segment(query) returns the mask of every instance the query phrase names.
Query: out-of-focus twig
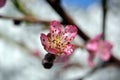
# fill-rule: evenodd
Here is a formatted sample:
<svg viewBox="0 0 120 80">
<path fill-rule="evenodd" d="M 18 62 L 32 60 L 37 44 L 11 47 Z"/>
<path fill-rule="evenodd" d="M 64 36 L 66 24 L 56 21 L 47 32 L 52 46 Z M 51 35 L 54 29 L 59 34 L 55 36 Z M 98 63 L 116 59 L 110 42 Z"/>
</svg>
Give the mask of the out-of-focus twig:
<svg viewBox="0 0 120 80">
<path fill-rule="evenodd" d="M 55 76 L 55 80 L 59 80 L 60 76 L 64 71 L 69 69 L 72 68 L 83 68 L 83 66 L 81 64 L 77 63 L 67 63 L 69 64 L 63 63 L 63 65 L 60 70 L 57 71 Z M 76 80 L 76 79 L 75 78 L 75 80 Z"/>
<path fill-rule="evenodd" d="M 120 66 L 120 60 L 115 57 L 112 55 L 109 61 L 104 64 L 104 66 L 107 66 L 107 64 L 113 64 L 119 66 Z"/>
<path fill-rule="evenodd" d="M 51 21 L 40 20 L 30 17 L 27 16 L 23 17 L 12 17 L 8 16 L 0 15 L 0 18 L 7 19 L 15 20 L 20 21 L 25 21 L 33 23 L 38 23 L 49 24 L 50 22 Z"/>
<path fill-rule="evenodd" d="M 68 15 L 63 9 L 60 5 L 61 4 L 56 4 L 56 2 L 55 4 L 56 0 L 46 0 L 57 13 L 62 17 L 63 21 L 63 23 L 68 24 L 74 24 L 75 26 L 75 24 L 71 17 L 69 16 Z M 106 20 L 107 8 L 107 0 L 102 0 L 103 14 L 103 26 L 102 24 L 103 28 L 103 39 L 105 39 L 105 29 L 106 25 L 104 24 L 106 24 Z M 90 39 L 86 34 L 81 31 L 83 30 L 78 29 L 78 34 L 84 39 L 82 40 L 88 41 Z M 83 77 L 78 79 L 80 80 L 82 80 L 87 76 L 88 76 L 94 72 L 95 71 L 97 70 L 95 69 L 101 68 L 101 66 L 99 68 L 99 66 L 94 68 L 89 72 Z M 110 62 L 112 59 L 113 63 L 113 64 L 117 62 L 118 65 L 120 62 L 118 59 L 114 58 L 113 57 L 112 55 Z M 102 67 L 107 64 L 108 63 L 106 63 L 102 65 Z"/>
<path fill-rule="evenodd" d="M 21 0 L 11 0 L 16 9 L 23 14 L 27 16 L 33 16 L 31 12 L 29 10 L 28 12 L 28 8 L 27 10 L 24 5 L 19 1 Z"/>
<path fill-rule="evenodd" d="M 102 29 L 103 33 L 102 31 L 103 35 L 103 39 L 105 39 L 105 35 L 106 27 L 106 23 L 107 13 L 108 9 L 107 0 L 102 0 L 102 4 L 103 16 L 103 20 Z M 120 60 L 119 60 L 112 55 L 110 59 L 107 63 L 116 63 L 114 64 L 118 63 L 116 64 L 120 65 Z M 108 64 L 105 63 L 104 65 L 106 66 Z"/>
<path fill-rule="evenodd" d="M 79 48 L 83 49 L 85 46 L 86 45 L 79 44 L 75 44 L 75 48 Z"/>
<path fill-rule="evenodd" d="M 5 34 L 1 33 L 0 34 L 0 39 L 2 39 L 7 42 L 10 43 L 11 43 L 18 46 L 21 50 L 27 52 L 27 54 L 34 56 L 33 52 L 34 50 L 29 47 L 25 44 L 23 43 L 25 42 L 19 41 L 18 41 Z M 39 59 L 42 59 L 42 56 L 40 54 Z"/>
<path fill-rule="evenodd" d="M 107 0 L 102 0 L 102 8 L 103 14 L 103 18 L 102 22 L 103 20 L 102 27 L 103 39 L 105 39 L 105 35 L 106 27 L 106 20 L 108 7 L 107 6 Z"/>
<path fill-rule="evenodd" d="M 75 26 L 75 24 L 71 17 L 69 16 L 68 15 L 63 9 L 60 5 L 61 4 L 56 4 L 56 1 L 58 0 L 46 0 L 57 13 L 62 17 L 63 21 L 63 23 L 68 24 L 74 24 Z M 79 27 L 78 29 L 78 33 L 82 38 L 84 41 L 88 41 L 90 39 Z M 76 26 L 77 26 L 77 25 L 76 24 Z"/>
<path fill-rule="evenodd" d="M 119 66 L 117 63 L 108 63 L 110 64 L 106 64 L 106 65 L 101 67 L 100 65 L 100 67 L 96 67 L 94 68 L 84 76 L 80 78 L 74 80 L 84 80 L 85 77 L 91 76 L 91 74 L 95 73 L 97 70 L 106 68 L 113 67 L 120 68 L 120 64 Z"/>
</svg>

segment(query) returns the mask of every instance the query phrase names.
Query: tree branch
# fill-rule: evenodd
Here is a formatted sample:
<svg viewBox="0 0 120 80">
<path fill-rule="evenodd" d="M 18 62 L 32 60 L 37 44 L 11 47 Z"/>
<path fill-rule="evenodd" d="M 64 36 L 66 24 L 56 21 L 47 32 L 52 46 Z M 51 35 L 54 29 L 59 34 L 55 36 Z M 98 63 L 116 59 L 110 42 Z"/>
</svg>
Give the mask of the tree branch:
<svg viewBox="0 0 120 80">
<path fill-rule="evenodd" d="M 75 24 L 71 17 L 69 16 L 68 15 L 63 9 L 60 5 L 55 3 L 57 1 L 53 0 L 46 0 L 55 11 L 62 17 L 63 21 L 63 23 L 68 24 L 74 24 L 75 26 Z M 88 41 L 90 39 L 82 30 L 78 28 L 78 34 L 81 36 L 84 41 Z M 76 26 L 77 26 L 77 25 L 76 24 Z"/>
<path fill-rule="evenodd" d="M 38 23 L 49 24 L 50 22 L 51 21 L 39 20 L 38 20 L 34 18 L 26 16 L 24 17 L 12 17 L 8 16 L 0 15 L 0 18 L 6 19 L 10 19 L 20 21 L 25 21 L 33 23 Z"/>
<path fill-rule="evenodd" d="M 103 18 L 102 22 L 103 20 L 102 27 L 103 39 L 105 39 L 105 35 L 106 27 L 106 21 L 107 9 L 107 0 L 102 0 L 102 8 L 103 14 Z"/>
</svg>

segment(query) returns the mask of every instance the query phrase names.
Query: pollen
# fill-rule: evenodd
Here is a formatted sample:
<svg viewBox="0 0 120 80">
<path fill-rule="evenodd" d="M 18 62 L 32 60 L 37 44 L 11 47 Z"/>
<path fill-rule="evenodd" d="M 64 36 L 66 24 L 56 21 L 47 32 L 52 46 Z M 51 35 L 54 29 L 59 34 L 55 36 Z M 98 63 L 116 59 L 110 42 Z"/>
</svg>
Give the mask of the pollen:
<svg viewBox="0 0 120 80">
<path fill-rule="evenodd" d="M 66 43 L 66 39 L 65 41 L 66 37 L 64 39 L 63 37 L 63 33 L 58 34 L 60 35 L 52 36 L 54 35 L 49 36 L 49 44 L 50 42 L 49 46 L 52 48 L 56 49 L 58 52 L 57 54 L 59 55 L 62 54 L 63 49 L 66 47 L 69 42 Z"/>
</svg>

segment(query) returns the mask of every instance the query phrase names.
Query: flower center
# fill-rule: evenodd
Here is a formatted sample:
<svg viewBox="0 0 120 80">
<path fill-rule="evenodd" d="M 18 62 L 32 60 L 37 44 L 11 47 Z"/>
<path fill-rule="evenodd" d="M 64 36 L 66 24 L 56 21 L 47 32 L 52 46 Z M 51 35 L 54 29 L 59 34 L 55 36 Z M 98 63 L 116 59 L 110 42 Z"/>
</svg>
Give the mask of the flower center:
<svg viewBox="0 0 120 80">
<path fill-rule="evenodd" d="M 57 50 L 59 52 L 57 53 L 58 55 L 62 54 L 62 53 L 64 49 L 67 45 L 68 44 L 70 43 L 67 43 L 68 41 L 67 42 L 63 36 L 63 33 L 61 33 L 57 35 L 51 35 L 51 37 L 49 39 L 49 46 L 52 48 Z"/>
</svg>

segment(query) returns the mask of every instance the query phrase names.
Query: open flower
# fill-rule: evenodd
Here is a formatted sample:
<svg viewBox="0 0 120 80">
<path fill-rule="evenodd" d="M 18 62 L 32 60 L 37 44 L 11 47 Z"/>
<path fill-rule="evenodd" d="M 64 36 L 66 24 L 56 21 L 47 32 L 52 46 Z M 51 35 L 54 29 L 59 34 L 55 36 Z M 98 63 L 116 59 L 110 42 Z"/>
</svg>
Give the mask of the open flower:
<svg viewBox="0 0 120 80">
<path fill-rule="evenodd" d="M 49 33 L 46 35 L 42 33 L 40 38 L 41 40 L 42 45 L 43 45 L 45 50 L 49 53 L 54 54 L 58 56 L 63 54 L 67 55 L 71 55 L 69 54 L 73 53 L 74 49 L 74 45 L 70 43 L 75 37 L 77 34 L 77 28 L 73 25 L 67 25 L 63 31 L 62 32 L 61 24 L 57 21 L 53 21 L 51 22 L 50 23 L 50 33 Z"/>
<path fill-rule="evenodd" d="M 94 38 L 89 41 L 88 42 L 86 45 L 86 49 L 87 49 L 89 53 L 88 62 L 89 65 L 91 66 L 95 65 L 93 63 L 94 56 L 96 55 L 97 56 L 104 61 L 108 61 L 110 58 L 111 54 L 112 44 L 109 42 L 105 40 L 103 40 L 101 39 L 102 35 L 103 34 L 98 34 L 100 35 L 95 36 L 95 38 Z"/>
</svg>

